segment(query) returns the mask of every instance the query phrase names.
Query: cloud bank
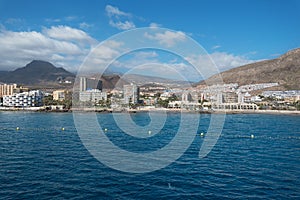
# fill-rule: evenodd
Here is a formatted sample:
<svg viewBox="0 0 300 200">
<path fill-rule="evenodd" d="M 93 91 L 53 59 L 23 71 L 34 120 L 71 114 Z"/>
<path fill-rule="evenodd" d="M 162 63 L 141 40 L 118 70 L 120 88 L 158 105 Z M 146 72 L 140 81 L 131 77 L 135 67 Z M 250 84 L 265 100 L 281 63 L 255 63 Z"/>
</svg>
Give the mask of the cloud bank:
<svg viewBox="0 0 300 200">
<path fill-rule="evenodd" d="M 9 31 L 4 29 L 0 31 L 0 57 L 1 61 L 0 66 L 1 70 L 13 70 L 16 68 L 21 67 L 35 59 L 49 61 L 73 71 L 87 54 L 93 45 L 98 43 L 97 41 L 81 30 L 65 26 L 59 26 L 55 27 L 53 26 L 50 28 L 43 28 L 42 32 L 32 31 L 25 31 L 19 32 Z"/>
</svg>

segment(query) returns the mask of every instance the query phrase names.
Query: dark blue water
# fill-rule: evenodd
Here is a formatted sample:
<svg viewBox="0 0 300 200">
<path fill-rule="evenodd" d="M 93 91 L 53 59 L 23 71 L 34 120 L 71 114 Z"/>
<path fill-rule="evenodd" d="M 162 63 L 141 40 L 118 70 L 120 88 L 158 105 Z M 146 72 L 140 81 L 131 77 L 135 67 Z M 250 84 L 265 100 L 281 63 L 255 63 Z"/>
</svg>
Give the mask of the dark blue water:
<svg viewBox="0 0 300 200">
<path fill-rule="evenodd" d="M 227 115 L 224 128 L 222 134 L 214 148 L 205 158 L 201 159 L 197 156 L 204 138 L 197 135 L 192 144 L 182 157 L 170 165 L 160 170 L 144 174 L 135 174 L 122 172 L 109 168 L 98 161 L 89 153 L 81 142 L 74 125 L 72 113 L 52 113 L 0 112 L 0 199 L 142 199 L 225 199 L 229 198 L 252 199 L 300 199 L 300 116 L 286 115 L 241 114 Z M 115 144 L 125 149 L 135 152 L 152 151 L 160 148 L 167 144 L 175 134 L 170 130 L 178 128 L 178 114 L 170 114 L 165 129 L 166 131 L 147 139 L 135 139 L 123 133 L 114 125 L 111 114 L 99 114 L 98 117 L 103 125 L 109 128 L 106 134 Z M 150 119 L 148 115 L 142 113 L 132 114 L 132 120 L 141 125 L 147 125 Z M 206 132 L 210 121 L 210 115 L 201 115 L 201 122 L 198 132 Z M 249 138 L 252 133 L 255 138 Z"/>
</svg>

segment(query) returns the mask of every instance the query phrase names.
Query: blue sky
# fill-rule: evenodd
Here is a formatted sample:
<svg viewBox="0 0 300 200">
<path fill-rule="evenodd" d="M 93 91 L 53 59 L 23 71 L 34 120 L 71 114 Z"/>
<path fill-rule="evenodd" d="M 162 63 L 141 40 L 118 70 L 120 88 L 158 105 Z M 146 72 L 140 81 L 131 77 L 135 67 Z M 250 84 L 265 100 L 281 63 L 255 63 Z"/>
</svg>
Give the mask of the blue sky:
<svg viewBox="0 0 300 200">
<path fill-rule="evenodd" d="M 33 59 L 43 59 L 52 62 L 56 65 L 64 67 L 72 71 L 76 71 L 91 48 L 115 34 L 123 31 L 141 27 L 157 26 L 174 30 L 185 34 L 201 44 L 212 57 L 221 71 L 234 67 L 259 60 L 275 58 L 289 50 L 300 46 L 300 1 L 294 0 L 254 0 L 248 1 L 244 0 L 208 1 L 197 0 L 185 1 L 181 0 L 169 1 L 140 1 L 136 0 L 126 1 L 64 1 L 54 0 L 50 1 L 28 0 L 24 1 L 6 0 L 0 0 L 0 60 L 0 70 L 11 70 L 23 66 Z M 149 52 L 150 58 L 153 58 L 153 52 Z"/>
</svg>

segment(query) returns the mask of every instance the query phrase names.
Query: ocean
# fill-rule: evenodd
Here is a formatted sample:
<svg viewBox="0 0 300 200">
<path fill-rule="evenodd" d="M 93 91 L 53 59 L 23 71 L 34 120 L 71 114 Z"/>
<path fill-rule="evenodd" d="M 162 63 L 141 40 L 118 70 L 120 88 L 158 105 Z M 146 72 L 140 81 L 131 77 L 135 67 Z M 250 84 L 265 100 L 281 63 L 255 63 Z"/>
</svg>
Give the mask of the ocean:
<svg viewBox="0 0 300 200">
<path fill-rule="evenodd" d="M 110 160 L 103 162 L 92 153 L 90 147 L 84 142 L 85 136 L 83 132 L 77 132 L 72 113 L 7 112 L 3 111 L 0 116 L 0 199 L 300 199 L 300 115 L 240 114 L 227 114 L 222 132 L 212 149 L 204 158 L 199 157 L 199 152 L 204 142 L 213 115 L 207 114 L 200 114 L 200 124 L 194 129 L 183 129 L 183 133 L 190 136 L 187 140 L 181 138 L 182 143 L 187 144 L 166 152 L 179 151 L 186 147 L 176 159 L 160 168 L 156 168 L 153 160 L 145 158 L 137 167 L 134 157 L 127 156 L 125 162 L 119 158 L 117 154 L 109 154 Z M 147 113 L 117 114 L 118 117 L 129 116 L 132 121 L 139 125 L 140 129 L 127 128 L 115 123 L 114 114 L 104 113 L 95 114 L 102 131 L 96 131 L 94 137 L 99 137 L 99 144 L 95 138 L 95 145 L 100 144 L 108 138 L 112 145 L 117 146 L 125 152 L 132 152 L 128 155 L 146 155 L 162 149 L 172 142 L 181 125 L 181 113 L 168 113 L 165 120 L 157 130 L 149 125 L 151 118 Z M 127 172 L 133 169 L 151 169 L 146 172 Z M 112 153 L 112 149 L 101 149 L 101 145 L 96 150 L 107 153 Z M 199 117 L 197 113 L 184 113 L 188 117 Z M 141 137 L 137 134 L 134 130 L 141 131 Z M 109 167 L 109 161 L 115 164 Z M 126 127 L 126 122 L 121 125 Z"/>
</svg>

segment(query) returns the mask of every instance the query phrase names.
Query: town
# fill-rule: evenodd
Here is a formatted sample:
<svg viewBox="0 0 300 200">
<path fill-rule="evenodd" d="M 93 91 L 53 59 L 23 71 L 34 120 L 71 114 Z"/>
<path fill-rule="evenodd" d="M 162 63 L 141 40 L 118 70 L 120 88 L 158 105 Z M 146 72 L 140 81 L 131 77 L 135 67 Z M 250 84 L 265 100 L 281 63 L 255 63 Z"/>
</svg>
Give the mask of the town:
<svg viewBox="0 0 300 200">
<path fill-rule="evenodd" d="M 199 85 L 195 87 L 189 87 L 185 88 L 179 87 L 167 87 L 162 84 L 153 82 L 142 85 L 137 85 L 133 83 L 123 85 L 123 88 L 103 89 L 102 81 L 94 78 L 78 77 L 78 86 L 72 89 L 65 89 L 53 90 L 52 92 L 39 90 L 34 90 L 15 84 L 0 84 L 1 110 L 24 110 L 47 111 L 70 111 L 77 109 L 103 111 L 130 111 L 159 110 L 164 109 L 178 111 L 197 111 L 201 112 L 222 111 L 245 111 L 268 110 L 289 110 L 291 111 L 300 110 L 300 90 L 277 91 L 265 89 L 278 86 L 278 83 L 267 83 L 243 85 L 239 86 L 237 83 L 210 85 L 212 86 Z"/>
</svg>

